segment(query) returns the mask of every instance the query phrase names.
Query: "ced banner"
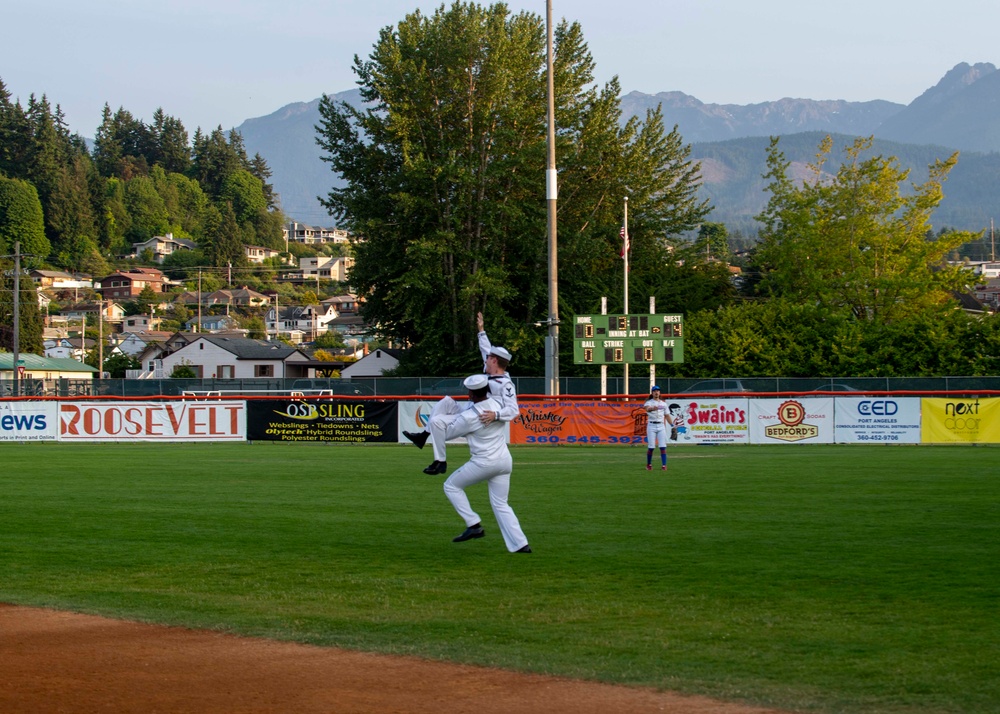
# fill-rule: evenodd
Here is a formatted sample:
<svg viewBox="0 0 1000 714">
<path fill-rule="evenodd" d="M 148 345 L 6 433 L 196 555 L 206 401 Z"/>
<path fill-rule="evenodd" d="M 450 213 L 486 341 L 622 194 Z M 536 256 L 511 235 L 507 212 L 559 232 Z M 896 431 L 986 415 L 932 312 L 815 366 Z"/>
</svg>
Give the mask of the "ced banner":
<svg viewBox="0 0 1000 714">
<path fill-rule="evenodd" d="M 193 402 L 59 402 L 59 437 L 62 441 L 245 441 L 246 405 L 243 401 Z"/>
<path fill-rule="evenodd" d="M 393 442 L 397 440 L 398 403 L 394 401 L 312 400 L 289 398 L 281 400 L 253 400 L 247 404 L 247 439 L 251 441 L 347 442 L 352 443 L 375 442 Z"/>
<path fill-rule="evenodd" d="M 827 397 L 811 398 L 755 399 L 750 400 L 751 429 L 750 439 L 753 444 L 779 443 L 796 444 L 834 443 L 834 399 Z"/>
<path fill-rule="evenodd" d="M 921 436 L 922 443 L 1000 443 L 1000 399 L 992 398 L 961 397 L 949 398 L 921 398 L 922 421 Z"/>
<path fill-rule="evenodd" d="M 52 402 L 1 402 L 0 407 L 0 441 L 53 441 L 57 439 L 58 429 L 58 423 L 57 404 Z"/>
<path fill-rule="evenodd" d="M 917 444 L 921 442 L 921 399 L 914 397 L 880 397 L 871 398 L 839 397 L 835 398 L 835 423 L 837 443 L 896 443 Z"/>
</svg>

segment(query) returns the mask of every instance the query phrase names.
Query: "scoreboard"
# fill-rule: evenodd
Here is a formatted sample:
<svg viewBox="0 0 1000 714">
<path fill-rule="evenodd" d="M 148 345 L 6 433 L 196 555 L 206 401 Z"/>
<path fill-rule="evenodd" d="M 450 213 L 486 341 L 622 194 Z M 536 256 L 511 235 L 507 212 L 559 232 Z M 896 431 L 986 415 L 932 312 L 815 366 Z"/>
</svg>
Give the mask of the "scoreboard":
<svg viewBox="0 0 1000 714">
<path fill-rule="evenodd" d="M 683 314 L 631 314 L 627 315 L 575 315 L 573 327 L 574 364 L 638 364 L 683 363 Z"/>
</svg>

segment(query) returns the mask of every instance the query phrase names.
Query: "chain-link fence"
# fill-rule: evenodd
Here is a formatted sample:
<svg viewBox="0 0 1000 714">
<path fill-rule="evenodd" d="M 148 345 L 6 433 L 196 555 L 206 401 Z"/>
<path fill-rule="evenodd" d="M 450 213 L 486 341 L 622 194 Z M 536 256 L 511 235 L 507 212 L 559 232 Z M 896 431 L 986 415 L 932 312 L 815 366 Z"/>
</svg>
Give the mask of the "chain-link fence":
<svg viewBox="0 0 1000 714">
<path fill-rule="evenodd" d="M 19 380 L 16 396 L 13 380 L 0 380 L 0 397 L 21 396 L 51 396 L 64 397 L 87 396 L 132 397 L 182 396 L 186 393 L 193 396 L 263 396 L 288 394 L 348 396 L 424 396 L 432 398 L 463 393 L 462 378 L 414 378 L 377 377 L 346 379 L 141 379 L 95 379 Z M 728 393 L 802 393 L 817 392 L 855 394 L 886 392 L 962 392 L 971 394 L 1000 390 L 1000 377 L 798 378 L 762 378 L 658 379 L 657 383 L 664 395 Z M 568 377 L 559 379 L 559 392 L 563 395 L 646 395 L 651 387 L 648 376 L 630 378 L 627 390 L 622 377 L 608 377 L 603 391 L 600 378 Z M 519 395 L 545 395 L 545 381 L 542 377 L 512 377 Z"/>
</svg>

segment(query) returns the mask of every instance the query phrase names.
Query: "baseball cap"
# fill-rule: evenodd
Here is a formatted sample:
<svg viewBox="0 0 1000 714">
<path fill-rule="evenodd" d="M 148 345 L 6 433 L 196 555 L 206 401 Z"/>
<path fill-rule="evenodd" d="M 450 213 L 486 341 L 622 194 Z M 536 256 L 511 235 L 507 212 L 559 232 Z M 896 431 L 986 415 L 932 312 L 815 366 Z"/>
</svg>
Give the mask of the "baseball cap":
<svg viewBox="0 0 1000 714">
<path fill-rule="evenodd" d="M 658 385 L 654 385 L 651 387 L 651 391 L 661 391 L 660 387 Z"/>
<path fill-rule="evenodd" d="M 488 384 L 488 377 L 484 374 L 476 374 L 468 377 L 464 380 L 463 385 L 469 390 L 475 390 L 485 388 Z"/>
<path fill-rule="evenodd" d="M 512 359 L 512 355 L 509 351 L 502 347 L 496 346 L 492 346 L 490 352 L 490 354 L 494 355 L 500 358 L 507 360 L 508 362 Z"/>
</svg>

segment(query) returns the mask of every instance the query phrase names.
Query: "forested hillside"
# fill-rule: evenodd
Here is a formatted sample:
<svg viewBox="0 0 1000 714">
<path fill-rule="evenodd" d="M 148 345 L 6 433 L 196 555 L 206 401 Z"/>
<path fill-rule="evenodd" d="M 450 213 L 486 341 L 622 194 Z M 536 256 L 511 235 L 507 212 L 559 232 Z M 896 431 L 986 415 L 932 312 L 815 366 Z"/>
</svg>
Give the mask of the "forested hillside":
<svg viewBox="0 0 1000 714">
<path fill-rule="evenodd" d="M 113 113 L 107 104 L 90 152 L 83 138 L 70 132 L 61 111 L 44 97 L 31 96 L 25 106 L 12 98 L 0 78 L 0 188 L 0 200 L 17 201 L 19 214 L 37 201 L 43 229 L 26 237 L 0 225 L 0 253 L 9 253 L 14 240 L 20 240 L 28 263 L 99 275 L 106 274 L 114 261 L 131 253 L 133 244 L 165 233 L 195 241 L 200 248 L 189 259 L 203 265 L 240 266 L 246 262 L 243 246 L 249 244 L 282 248 L 282 218 L 271 183 L 269 166 L 259 154 L 249 157 L 238 132 L 226 134 L 220 128 L 190 137 L 181 120 L 158 109 L 149 125 L 122 108 Z"/>
</svg>

